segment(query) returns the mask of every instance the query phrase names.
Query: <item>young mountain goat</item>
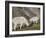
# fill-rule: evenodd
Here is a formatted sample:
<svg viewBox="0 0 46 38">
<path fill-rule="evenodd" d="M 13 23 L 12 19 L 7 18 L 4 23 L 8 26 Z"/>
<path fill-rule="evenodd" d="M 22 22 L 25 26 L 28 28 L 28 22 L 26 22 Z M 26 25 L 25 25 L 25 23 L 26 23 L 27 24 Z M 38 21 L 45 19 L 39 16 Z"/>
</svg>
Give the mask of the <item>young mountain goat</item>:
<svg viewBox="0 0 46 38">
<path fill-rule="evenodd" d="M 21 30 L 22 25 L 25 24 L 27 25 L 25 26 L 29 26 L 29 24 L 26 18 L 24 17 L 14 17 L 12 21 L 14 25 L 14 31 L 18 26 L 19 24 Z"/>
<path fill-rule="evenodd" d="M 37 17 L 33 17 L 29 19 L 29 21 L 34 23 L 38 23 L 39 17 L 35 16 Z"/>
</svg>

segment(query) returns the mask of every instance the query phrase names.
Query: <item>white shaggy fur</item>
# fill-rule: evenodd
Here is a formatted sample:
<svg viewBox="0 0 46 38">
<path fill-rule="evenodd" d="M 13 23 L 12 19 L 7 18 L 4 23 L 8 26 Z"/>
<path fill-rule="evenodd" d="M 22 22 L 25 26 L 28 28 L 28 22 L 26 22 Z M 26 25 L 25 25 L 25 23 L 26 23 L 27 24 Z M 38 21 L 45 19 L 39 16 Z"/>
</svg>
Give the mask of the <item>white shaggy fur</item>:
<svg viewBox="0 0 46 38">
<path fill-rule="evenodd" d="M 14 29 L 18 28 L 17 27 L 17 24 L 20 24 L 20 30 L 22 26 L 24 24 L 26 24 L 28 27 L 29 25 L 29 24 L 26 18 L 22 17 L 14 17 L 13 19 Z"/>
<path fill-rule="evenodd" d="M 29 21 L 34 23 L 38 23 L 39 17 L 35 16 L 37 17 L 33 17 L 29 19 Z"/>
</svg>

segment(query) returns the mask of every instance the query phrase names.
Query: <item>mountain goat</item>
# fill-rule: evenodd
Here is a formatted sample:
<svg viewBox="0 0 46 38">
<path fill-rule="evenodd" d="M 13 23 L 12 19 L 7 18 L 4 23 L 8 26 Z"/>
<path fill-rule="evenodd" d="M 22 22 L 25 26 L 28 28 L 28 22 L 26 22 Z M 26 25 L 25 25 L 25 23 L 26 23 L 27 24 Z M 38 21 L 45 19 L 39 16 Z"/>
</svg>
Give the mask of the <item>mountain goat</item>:
<svg viewBox="0 0 46 38">
<path fill-rule="evenodd" d="M 28 26 L 29 26 L 29 24 L 26 18 L 24 17 L 14 17 L 16 18 L 12 18 L 14 19 L 12 20 L 14 25 L 14 31 L 16 29 L 18 25 L 16 24 L 19 24 L 21 30 L 22 25 L 25 24 Z"/>
<path fill-rule="evenodd" d="M 37 17 L 33 17 L 29 19 L 29 21 L 34 23 L 38 23 L 39 17 L 35 16 Z"/>
</svg>

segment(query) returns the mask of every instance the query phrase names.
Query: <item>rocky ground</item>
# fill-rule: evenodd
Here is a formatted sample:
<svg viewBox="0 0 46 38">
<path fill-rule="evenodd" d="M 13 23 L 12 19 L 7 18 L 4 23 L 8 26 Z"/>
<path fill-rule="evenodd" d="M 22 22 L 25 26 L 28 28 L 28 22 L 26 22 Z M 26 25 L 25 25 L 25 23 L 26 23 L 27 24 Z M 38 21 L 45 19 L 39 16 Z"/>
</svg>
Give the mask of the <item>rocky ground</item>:
<svg viewBox="0 0 46 38">
<path fill-rule="evenodd" d="M 40 24 L 39 23 L 37 24 L 33 24 L 27 27 L 28 26 L 23 26 L 21 30 L 19 27 L 15 30 L 12 31 L 21 31 L 32 30 L 40 30 Z"/>
</svg>

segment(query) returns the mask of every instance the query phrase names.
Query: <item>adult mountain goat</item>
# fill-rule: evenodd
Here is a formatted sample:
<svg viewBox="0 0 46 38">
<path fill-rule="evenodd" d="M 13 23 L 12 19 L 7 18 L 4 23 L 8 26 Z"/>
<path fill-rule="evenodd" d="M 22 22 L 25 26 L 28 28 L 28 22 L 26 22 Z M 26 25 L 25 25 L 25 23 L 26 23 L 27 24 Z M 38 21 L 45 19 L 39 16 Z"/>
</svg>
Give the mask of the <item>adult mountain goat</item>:
<svg viewBox="0 0 46 38">
<path fill-rule="evenodd" d="M 34 23 L 38 23 L 39 17 L 36 16 L 31 18 L 30 17 L 29 21 Z"/>
<path fill-rule="evenodd" d="M 14 31 L 17 27 L 19 23 L 20 28 L 21 30 L 22 25 L 25 24 L 28 26 L 29 26 L 29 24 L 26 18 L 24 17 L 14 17 L 12 21 L 13 21 L 14 27 Z"/>
</svg>

